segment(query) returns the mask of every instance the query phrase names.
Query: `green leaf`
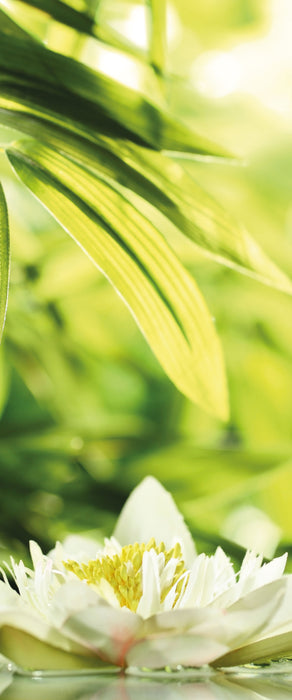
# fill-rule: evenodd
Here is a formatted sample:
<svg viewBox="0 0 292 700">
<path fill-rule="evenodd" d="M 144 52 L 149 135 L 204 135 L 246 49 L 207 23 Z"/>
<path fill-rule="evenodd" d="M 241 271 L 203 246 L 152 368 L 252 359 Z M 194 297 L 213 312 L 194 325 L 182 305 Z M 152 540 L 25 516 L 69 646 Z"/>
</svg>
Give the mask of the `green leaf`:
<svg viewBox="0 0 292 700">
<path fill-rule="evenodd" d="M 233 651 L 227 653 L 218 660 L 218 665 L 223 667 L 234 666 L 235 667 L 251 663 L 254 664 L 264 665 L 273 661 L 287 658 L 291 659 L 292 651 L 292 633 L 290 631 L 277 634 L 271 634 L 267 637 L 251 643 L 244 645 Z M 215 668 L 217 662 L 212 664 Z M 276 695 L 278 694 L 278 690 L 276 690 Z"/>
<path fill-rule="evenodd" d="M 35 8 L 44 12 L 57 21 L 66 25 L 82 33 L 93 36 L 94 21 L 92 17 L 84 12 L 79 11 L 69 5 L 65 2 L 61 2 L 61 0 L 20 0 L 25 5 Z"/>
<path fill-rule="evenodd" d="M 0 184 L 0 340 L 1 342 L 5 322 L 8 298 L 9 279 L 10 261 L 9 227 L 8 220 L 8 216 L 6 202 L 3 190 Z"/>
<path fill-rule="evenodd" d="M 185 125 L 174 119 L 165 111 L 151 101 L 152 83 L 148 90 L 149 96 L 145 97 L 142 93 L 141 77 L 138 71 L 138 84 L 137 89 L 130 88 L 102 73 L 93 70 L 72 59 L 53 52 L 34 41 L 8 35 L 0 30 L 0 91 L 2 96 L 12 100 L 19 105 L 25 105 L 32 114 L 40 112 L 58 121 L 60 119 L 68 121 L 75 131 L 81 128 L 86 133 L 104 133 L 116 137 L 129 138 L 157 150 L 165 149 L 199 154 L 227 155 L 223 151 L 206 139 L 197 135 Z M 134 62 L 133 71 L 137 71 L 137 66 Z"/>
<path fill-rule="evenodd" d="M 16 23 L 0 8 L 0 30 L 1 34 L 5 34 L 11 37 L 29 38 L 29 36 L 25 30 L 23 29 Z"/>
<path fill-rule="evenodd" d="M 114 152 L 119 158 L 141 174 L 146 179 L 151 180 L 152 184 L 161 194 L 149 200 L 173 222 L 182 233 L 199 246 L 209 255 L 220 263 L 224 264 L 289 294 L 292 294 L 292 282 L 269 258 L 241 224 L 235 219 L 215 200 L 196 183 L 179 164 L 162 154 L 136 147 L 132 144 L 119 141 L 112 146 Z M 165 196 L 169 201 L 168 205 L 165 204 Z M 141 191 L 135 190 L 146 198 Z"/>
<path fill-rule="evenodd" d="M 42 118 L 32 117 L 23 112 L 1 107 L 4 103 L 0 96 L 0 120 L 7 125 L 23 131 L 32 136 L 36 136 L 60 152 L 64 152 L 92 172 L 109 179 L 113 188 L 119 189 L 128 198 L 130 192 L 134 192 L 152 205 L 148 215 L 155 219 L 155 208 L 171 221 L 179 230 L 213 259 L 287 293 L 292 294 L 292 283 L 286 276 L 265 254 L 244 228 L 235 220 L 185 172 L 183 168 L 164 155 L 121 140 L 97 137 L 86 139 Z"/>
<path fill-rule="evenodd" d="M 154 226 L 129 202 L 106 183 L 63 156 L 40 144 L 28 141 L 8 150 L 8 157 L 17 173 L 23 181 L 45 205 L 115 286 L 130 308 L 153 350 L 167 374 L 184 394 L 210 412 L 222 418 L 227 416 L 227 395 L 221 349 L 213 323 L 202 297 L 194 281 L 183 267 Z"/>
<path fill-rule="evenodd" d="M 47 21 L 48 16 L 53 20 L 82 34 L 98 40 L 109 47 L 122 51 L 126 51 L 128 55 L 132 55 L 143 61 L 145 70 L 147 67 L 145 62 L 146 54 L 145 50 L 141 49 L 110 27 L 96 23 L 90 13 L 79 11 L 60 0 L 19 0 L 19 2 L 14 3 L 5 8 L 5 13 L 0 9 L 1 30 L 7 32 L 8 25 L 7 20 L 10 22 L 10 30 L 14 26 L 13 33 L 35 39 L 35 32 L 33 38 L 30 33 L 31 17 L 31 9 L 35 7 L 38 12 L 42 12 Z M 63 46 L 61 46 L 61 54 L 63 51 Z M 35 26 L 33 31 L 37 32 Z M 9 18 L 5 14 L 9 13 Z M 18 11 L 21 7 L 21 13 Z"/>
<path fill-rule="evenodd" d="M 150 62 L 154 69 L 159 75 L 163 75 L 165 71 L 166 36 L 166 13 L 167 9 L 165 0 L 148 0 L 151 12 L 151 23 L 149 55 Z"/>
</svg>

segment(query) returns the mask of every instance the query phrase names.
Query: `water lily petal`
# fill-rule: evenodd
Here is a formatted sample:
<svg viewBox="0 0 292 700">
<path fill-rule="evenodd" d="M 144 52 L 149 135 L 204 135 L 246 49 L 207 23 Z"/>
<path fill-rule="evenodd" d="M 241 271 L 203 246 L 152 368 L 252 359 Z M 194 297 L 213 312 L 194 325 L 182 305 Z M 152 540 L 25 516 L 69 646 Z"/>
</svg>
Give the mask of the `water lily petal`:
<svg viewBox="0 0 292 700">
<path fill-rule="evenodd" d="M 208 608 L 190 608 L 188 609 L 175 609 L 156 614 L 144 622 L 143 632 L 145 636 L 162 636 L 169 635 L 174 636 L 178 633 L 192 633 L 196 635 L 210 636 L 217 640 L 221 641 L 221 630 L 225 620 L 225 611 Z"/>
<path fill-rule="evenodd" d="M 72 614 L 84 611 L 86 608 L 95 606 L 99 602 L 100 598 L 96 591 L 91 587 L 87 585 L 86 581 L 81 581 L 76 578 L 64 583 L 55 593 L 53 601 L 53 607 L 54 615 L 59 610 L 59 622 L 55 626 L 61 628 L 68 617 Z"/>
<path fill-rule="evenodd" d="M 258 571 L 255 576 L 254 588 L 260 587 L 276 579 L 281 577 L 284 571 L 286 565 L 287 559 L 287 552 L 281 556 L 274 559 L 268 563 L 264 564 Z"/>
<path fill-rule="evenodd" d="M 233 666 L 233 659 L 234 649 L 240 646 L 245 647 L 255 640 L 264 636 L 270 621 L 278 610 L 285 593 L 285 579 L 280 579 L 250 593 L 227 610 L 208 607 L 202 608 L 174 610 L 156 615 L 145 622 L 144 633 L 150 642 L 150 646 L 142 646 L 142 641 L 138 645 L 139 649 L 130 650 L 126 660 L 131 664 L 140 664 L 143 649 L 148 660 L 144 665 L 155 664 L 151 654 L 157 651 L 159 664 L 163 661 L 161 654 L 167 649 L 170 658 L 178 660 L 168 648 L 168 644 L 175 646 L 180 637 L 183 641 L 180 650 L 184 649 L 187 642 L 191 645 L 190 640 L 194 639 L 193 651 L 195 655 L 200 639 L 202 644 L 202 651 L 205 655 L 203 663 L 213 663 L 221 666 L 223 662 L 228 665 L 229 653 Z M 217 658 L 216 645 L 225 647 L 224 659 Z M 187 653 L 185 659 L 176 662 L 185 665 L 191 661 Z M 192 658 L 194 665 L 199 665 L 200 656 Z"/>
<path fill-rule="evenodd" d="M 43 657 L 38 656 L 38 647 L 41 655 L 43 649 L 48 647 L 48 663 L 53 662 L 53 659 L 57 660 L 59 649 L 69 655 L 71 654 L 79 656 L 88 655 L 88 651 L 73 640 L 66 636 L 60 631 L 49 624 L 38 615 L 33 613 L 22 601 L 20 597 L 15 593 L 15 598 L 10 602 L 1 595 L 0 619 L 0 653 L 24 668 L 28 668 L 35 669 L 40 668 L 40 657 L 44 661 Z M 54 668 L 54 666 L 42 666 L 48 668 Z M 60 659 L 63 656 L 60 651 Z M 33 648 L 33 655 L 30 654 Z M 70 659 L 68 662 L 70 668 Z"/>
<path fill-rule="evenodd" d="M 160 573 L 160 584 L 162 592 L 164 588 L 167 588 L 172 584 L 176 569 L 178 561 L 178 559 L 172 557 L 164 567 Z M 174 590 L 177 587 L 175 586 L 174 586 Z M 175 595 L 176 595 L 176 591 L 175 590 Z"/>
<path fill-rule="evenodd" d="M 91 559 L 95 559 L 98 552 L 102 550 L 102 545 L 93 539 L 87 537 L 76 535 L 68 535 L 62 543 L 57 542 L 55 547 L 50 551 L 48 555 L 53 561 L 55 567 L 62 570 L 63 568 L 63 561 L 73 559 L 76 561 L 86 563 Z"/>
<path fill-rule="evenodd" d="M 250 592 L 271 582 L 281 577 L 284 570 L 287 558 L 286 554 L 273 560 L 267 564 L 261 565 L 262 557 L 252 552 L 248 551 L 245 556 L 243 561 L 238 580 L 234 576 L 234 582 L 231 581 L 231 585 L 222 593 L 217 596 L 212 604 L 219 607 L 229 607 L 238 600 L 246 595 Z"/>
<path fill-rule="evenodd" d="M 257 660 L 252 656 L 250 651 L 244 652 L 244 648 L 256 649 L 253 644 L 269 636 L 269 629 L 272 623 L 273 618 L 275 617 L 285 598 L 285 590 L 286 586 L 285 577 L 266 585 L 248 594 L 226 610 L 224 629 L 222 629 L 222 637 L 230 647 L 230 652 L 223 659 L 216 659 L 216 665 L 233 665 L 235 656 L 235 652 L 238 657 L 246 655 L 247 661 L 235 663 L 244 663 Z"/>
<path fill-rule="evenodd" d="M 212 594 L 214 589 L 215 577 L 215 573 L 214 562 L 212 558 L 208 558 L 205 554 L 200 554 L 196 559 L 191 569 L 189 580 L 182 598 L 180 602 L 180 607 L 189 608 L 196 606 L 205 605 L 212 599 Z"/>
<path fill-rule="evenodd" d="M 35 569 L 39 561 L 43 561 L 44 560 L 44 556 L 42 551 L 40 547 L 37 542 L 36 542 L 32 540 L 29 543 L 29 548 L 32 561 L 34 567 Z"/>
<path fill-rule="evenodd" d="M 176 634 L 176 635 L 160 637 L 151 637 L 142 641 L 131 647 L 125 658 L 129 666 L 133 666 L 155 668 L 163 668 L 166 666 L 174 667 L 178 665 L 197 667 L 201 666 L 210 662 L 215 658 L 222 655 L 228 648 L 227 646 L 218 642 L 211 637 L 205 637 L 201 635 L 187 634 Z"/>
<path fill-rule="evenodd" d="M 225 588 L 229 588 L 236 583 L 236 577 L 232 563 L 221 547 L 217 547 L 216 551 L 213 558 L 214 563 L 215 575 L 215 585 L 214 594 L 216 595 Z"/>
<path fill-rule="evenodd" d="M 61 603 L 61 593 L 64 598 L 64 606 L 67 605 L 67 615 L 60 630 L 62 634 L 87 649 L 88 653 L 95 654 L 104 661 L 123 666 L 126 653 L 131 645 L 135 642 L 143 627 L 143 621 L 141 617 L 126 608 L 115 609 L 93 591 L 85 584 L 84 591 L 87 595 L 86 587 L 93 596 L 88 605 L 88 600 L 84 602 L 79 596 L 79 610 L 75 607 L 74 598 L 78 591 L 71 589 L 69 584 L 65 584 L 60 590 L 58 598 Z M 67 591 L 72 596 L 68 602 Z"/>
<path fill-rule="evenodd" d="M 157 543 L 164 542 L 167 548 L 172 548 L 176 542 L 180 543 L 185 563 L 187 567 L 191 566 L 196 553 L 194 544 L 189 531 L 171 496 L 154 477 L 146 477 L 133 491 L 126 502 L 119 517 L 113 534 L 120 544 L 125 545 L 136 541 L 139 543 L 148 542 L 153 536 Z"/>
<path fill-rule="evenodd" d="M 292 607 L 291 603 L 292 599 L 292 575 L 291 574 L 283 576 L 282 580 L 284 587 L 284 594 L 280 604 L 277 609 L 275 613 L 271 618 L 267 626 L 266 632 L 266 636 L 270 636 L 272 634 L 276 635 L 282 633 L 291 632 L 292 628 Z"/>
<path fill-rule="evenodd" d="M 160 582 L 158 562 L 158 555 L 152 550 L 144 552 L 142 563 L 142 582 L 143 592 L 137 608 L 137 613 L 144 619 L 150 616 L 159 609 L 160 603 Z"/>
<path fill-rule="evenodd" d="M 0 580 L 0 614 L 3 609 L 12 608 L 16 605 L 17 606 L 19 602 L 19 597 L 17 593 L 10 585 L 7 579 L 7 583 Z"/>
</svg>

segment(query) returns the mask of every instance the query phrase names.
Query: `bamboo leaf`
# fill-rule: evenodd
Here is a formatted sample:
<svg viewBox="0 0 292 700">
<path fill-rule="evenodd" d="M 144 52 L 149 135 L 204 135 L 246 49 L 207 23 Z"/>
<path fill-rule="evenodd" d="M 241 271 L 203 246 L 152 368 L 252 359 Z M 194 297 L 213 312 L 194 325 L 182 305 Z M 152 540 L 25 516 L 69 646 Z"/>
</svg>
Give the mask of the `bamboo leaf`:
<svg viewBox="0 0 292 700">
<path fill-rule="evenodd" d="M 159 75 L 163 75 L 165 71 L 166 36 L 166 13 L 167 9 L 165 0 L 147 0 L 150 8 L 150 37 L 149 56 L 150 62 L 154 69 Z"/>
<path fill-rule="evenodd" d="M 182 123 L 171 118 L 169 114 L 151 101 L 151 94 L 147 98 L 141 93 L 140 79 L 138 74 L 138 90 L 124 85 L 103 73 L 95 71 L 70 58 L 50 51 L 35 41 L 10 35 L 0 30 L 0 90 L 2 96 L 13 100 L 19 105 L 26 105 L 30 112 L 46 114 L 57 120 L 61 118 L 68 120 L 75 125 L 75 129 L 104 133 L 117 137 L 129 138 L 157 150 L 165 149 L 193 153 L 220 155 L 227 155 L 224 151 L 202 137 L 198 136 Z"/>
<path fill-rule="evenodd" d="M 1 108 L 4 103 L 0 96 L 0 121 L 7 125 L 18 129 L 45 142 L 60 152 L 66 153 L 90 171 L 102 177 L 108 178 L 113 188 L 122 191 L 126 199 L 131 191 L 139 195 L 165 216 L 187 237 L 219 263 L 226 265 L 287 293 L 292 294 L 292 283 L 287 277 L 265 254 L 244 228 L 235 220 L 190 177 L 179 164 L 173 162 L 163 154 L 150 151 L 121 140 L 97 137 L 92 140 L 86 139 L 46 120 L 29 116 L 24 112 Z"/>
<path fill-rule="evenodd" d="M 9 160 L 22 180 L 35 194 L 110 280 L 127 303 L 165 371 L 176 385 L 184 394 L 210 412 L 222 418 L 227 416 L 227 396 L 221 349 L 215 329 L 204 301 L 194 281 L 180 263 L 157 230 L 138 210 L 106 183 L 63 156 L 44 146 L 28 141 L 8 151 Z"/>
<path fill-rule="evenodd" d="M 3 190 L 0 184 L 0 343 L 2 338 L 5 322 L 8 298 L 9 279 L 10 261 L 9 227 L 8 220 L 8 216 L 6 202 Z"/>
<path fill-rule="evenodd" d="M 11 37 L 17 37 L 29 39 L 28 33 L 23 29 L 15 22 L 0 8 L 0 30 L 1 34 L 5 34 Z"/>
<path fill-rule="evenodd" d="M 119 141 L 112 146 L 116 155 L 129 166 L 136 169 L 144 178 L 150 180 L 164 198 L 158 197 L 150 201 L 177 226 L 184 235 L 202 248 L 215 260 L 257 279 L 286 293 L 292 294 L 292 282 L 269 258 L 241 224 L 235 219 L 215 200 L 196 183 L 178 163 L 173 161 L 162 153 L 150 152 L 143 148 L 137 148 L 132 144 Z M 165 206 L 165 197 L 168 197 L 171 206 Z"/>
<path fill-rule="evenodd" d="M 94 21 L 92 17 L 84 12 L 76 10 L 75 8 L 60 0 L 20 0 L 25 5 L 35 8 L 44 12 L 57 21 L 66 25 L 82 33 L 93 36 Z M 17 17 L 17 12 L 15 16 Z"/>
<path fill-rule="evenodd" d="M 127 52 L 127 54 L 132 55 L 144 62 L 145 67 L 146 51 L 137 46 L 111 27 L 96 22 L 94 17 L 97 13 L 97 7 L 94 8 L 94 12 L 78 10 L 59 0 L 19 0 L 15 2 L 4 9 L 6 14 L 7 12 L 13 23 L 12 16 L 15 20 L 15 27 L 19 26 L 29 28 L 29 24 L 31 19 L 31 9 L 35 8 L 39 14 L 41 11 L 46 17 L 48 16 L 53 20 L 80 33 L 118 50 Z M 24 30 L 23 32 L 27 37 L 29 32 Z M 19 13 L 19 7 L 21 7 L 21 13 Z"/>
</svg>

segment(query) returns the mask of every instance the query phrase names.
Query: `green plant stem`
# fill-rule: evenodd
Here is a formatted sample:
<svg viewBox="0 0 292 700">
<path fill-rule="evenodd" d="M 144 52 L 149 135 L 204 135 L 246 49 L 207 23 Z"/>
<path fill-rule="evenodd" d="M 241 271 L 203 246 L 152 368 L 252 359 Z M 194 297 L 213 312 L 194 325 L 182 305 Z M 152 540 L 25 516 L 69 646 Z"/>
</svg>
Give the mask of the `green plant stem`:
<svg viewBox="0 0 292 700">
<path fill-rule="evenodd" d="M 149 52 L 149 60 L 155 72 L 161 77 L 163 77 L 165 73 L 166 53 L 166 0 L 148 0 L 150 12 Z"/>
</svg>

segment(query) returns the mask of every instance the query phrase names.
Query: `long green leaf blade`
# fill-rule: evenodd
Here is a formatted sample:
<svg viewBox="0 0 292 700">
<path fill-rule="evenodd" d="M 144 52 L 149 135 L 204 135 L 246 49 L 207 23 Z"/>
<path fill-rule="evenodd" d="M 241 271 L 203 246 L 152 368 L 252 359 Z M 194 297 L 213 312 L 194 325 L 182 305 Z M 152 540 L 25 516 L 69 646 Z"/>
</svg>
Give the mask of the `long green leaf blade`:
<svg viewBox="0 0 292 700">
<path fill-rule="evenodd" d="M 82 33 L 93 36 L 94 21 L 92 17 L 84 12 L 76 10 L 75 8 L 60 0 L 21 0 L 23 4 L 36 8 L 44 12 L 56 21 L 64 24 Z M 17 18 L 17 11 L 15 15 Z"/>
<path fill-rule="evenodd" d="M 0 184 L 0 343 L 2 338 L 6 315 L 8 298 L 8 297 L 10 262 L 10 252 L 9 231 L 8 216 L 6 202 L 2 187 Z"/>
<path fill-rule="evenodd" d="M 113 188 L 122 188 L 125 197 L 129 197 L 129 191 L 138 194 L 166 217 L 187 237 L 214 259 L 221 263 L 253 277 L 286 293 L 292 294 L 292 283 L 282 271 L 272 262 L 246 230 L 235 220 L 191 178 L 178 163 L 174 163 L 164 155 L 135 146 L 126 141 L 98 138 L 86 139 L 42 118 L 30 116 L 24 112 L 4 108 L 5 101 L 0 96 L 0 121 L 20 130 L 47 143 L 61 153 L 65 153 L 91 172 L 110 180 Z"/>
<path fill-rule="evenodd" d="M 20 26 L 26 28 L 23 33 L 29 34 L 29 29 L 31 21 L 31 9 L 35 8 L 37 13 L 42 12 L 46 18 L 49 16 L 51 20 L 77 31 L 79 34 L 88 36 L 118 50 L 127 52 L 127 54 L 132 55 L 144 62 L 145 67 L 146 51 L 136 46 L 125 37 L 107 25 L 97 23 L 94 18 L 96 14 L 96 6 L 91 12 L 78 10 L 59 0 L 18 0 L 18 2 L 11 4 L 5 8 L 5 13 L 9 13 L 12 24 L 14 18 L 15 27 Z M 63 53 L 63 47 L 61 44 L 59 52 Z M 0 13 L 0 23 L 4 13 Z"/>
<path fill-rule="evenodd" d="M 22 28 L 15 22 L 0 8 L 0 30 L 1 34 L 5 34 L 11 37 L 18 37 L 26 39 L 30 38 L 27 32 Z"/>
<path fill-rule="evenodd" d="M 151 101 L 152 95 L 145 97 L 140 90 L 140 86 L 136 89 L 124 85 L 103 73 L 95 71 L 73 59 L 57 54 L 34 41 L 2 32 L 0 27 L 0 91 L 3 97 L 11 98 L 19 104 L 27 105 L 31 112 L 38 111 L 56 118 L 64 117 L 88 128 L 103 130 L 115 137 L 122 136 L 132 139 L 157 150 L 166 149 L 174 151 L 219 155 L 227 155 L 224 151 L 196 134 L 182 123 L 171 118 L 169 114 Z"/>
<path fill-rule="evenodd" d="M 227 414 L 227 395 L 221 349 L 213 323 L 203 299 L 195 283 L 168 246 L 164 239 L 148 220 L 134 207 L 104 182 L 91 175 L 78 165 L 49 149 L 34 142 L 26 142 L 8 151 L 10 161 L 21 179 L 44 204 L 110 280 L 127 303 L 165 371 L 182 392 L 205 409 L 224 419 Z"/>
<path fill-rule="evenodd" d="M 292 282 L 269 258 L 257 243 L 241 224 L 234 219 L 226 210 L 194 181 L 180 165 L 160 153 L 150 152 L 143 148 L 137 148 L 133 145 L 119 141 L 112 146 L 114 152 L 121 159 L 151 182 L 164 197 L 154 200 L 155 206 L 170 219 L 185 236 L 205 250 L 210 256 L 219 262 L 251 276 L 286 293 L 292 294 Z M 165 208 L 165 197 L 169 198 L 171 206 Z"/>
</svg>

